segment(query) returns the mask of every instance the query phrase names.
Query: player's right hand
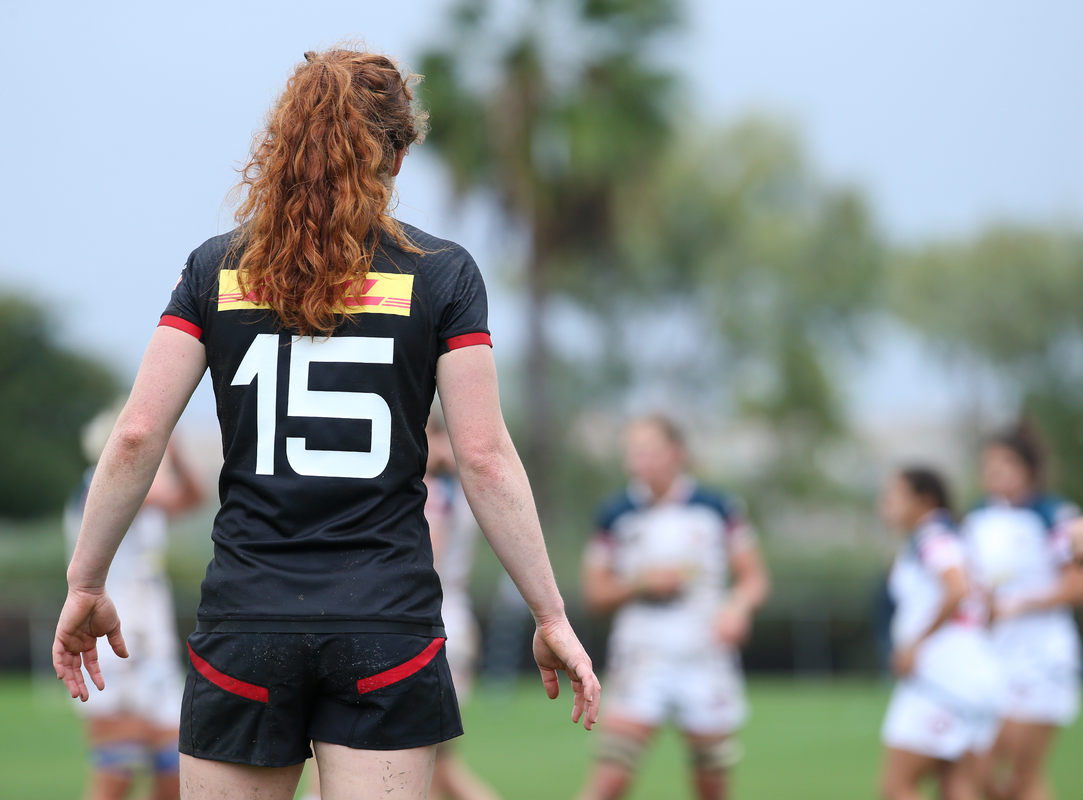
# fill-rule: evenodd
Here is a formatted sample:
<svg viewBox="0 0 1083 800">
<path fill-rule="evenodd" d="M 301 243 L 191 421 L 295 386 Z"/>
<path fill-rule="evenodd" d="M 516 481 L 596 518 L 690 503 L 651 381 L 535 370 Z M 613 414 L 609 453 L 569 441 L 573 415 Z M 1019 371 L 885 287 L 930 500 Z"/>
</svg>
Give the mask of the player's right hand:
<svg viewBox="0 0 1083 800">
<path fill-rule="evenodd" d="M 97 638 L 105 636 L 116 654 L 125 659 L 128 655 L 115 606 L 104 590 L 92 591 L 70 589 L 59 619 L 52 652 L 54 669 L 69 691 L 72 698 L 79 697 L 84 703 L 90 696 L 81 670 L 84 666 L 97 689 L 103 691 L 105 684 L 98 661 Z"/>
<path fill-rule="evenodd" d="M 664 601 L 673 599 L 682 591 L 686 578 L 686 570 L 679 567 L 667 566 L 662 566 L 649 569 L 642 573 L 638 582 L 640 593 L 653 600 Z"/>
<path fill-rule="evenodd" d="M 577 724 L 581 718 L 585 728 L 590 731 L 598 718 L 601 688 L 599 681 L 593 670 L 591 661 L 565 617 L 558 620 L 538 622 L 533 644 L 533 653 L 549 698 L 554 700 L 559 694 L 558 671 L 564 671 L 570 679 L 574 694 L 572 721 Z"/>
</svg>

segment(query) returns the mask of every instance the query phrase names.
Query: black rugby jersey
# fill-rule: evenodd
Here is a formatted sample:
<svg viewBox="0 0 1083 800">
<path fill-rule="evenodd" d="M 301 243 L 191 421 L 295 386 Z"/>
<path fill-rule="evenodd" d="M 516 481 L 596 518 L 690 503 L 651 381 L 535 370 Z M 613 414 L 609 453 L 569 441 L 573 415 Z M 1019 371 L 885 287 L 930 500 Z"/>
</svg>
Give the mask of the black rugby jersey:
<svg viewBox="0 0 1083 800">
<path fill-rule="evenodd" d="M 358 299 L 350 300 L 332 337 L 299 337 L 281 329 L 272 313 L 239 291 L 229 246 L 238 231 L 208 240 L 191 254 L 160 323 L 187 331 L 205 344 L 222 433 L 224 462 L 219 487 L 221 506 L 213 527 L 214 554 L 202 586 L 199 620 L 362 620 L 439 625 L 441 596 L 424 515 L 426 491 L 422 480 L 427 456 L 425 425 L 434 395 L 436 362 L 440 354 L 461 346 L 489 344 L 485 288 L 476 264 L 463 248 L 403 224 L 404 233 L 425 252 L 420 255 L 402 251 L 391 238 L 384 237 Z"/>
</svg>

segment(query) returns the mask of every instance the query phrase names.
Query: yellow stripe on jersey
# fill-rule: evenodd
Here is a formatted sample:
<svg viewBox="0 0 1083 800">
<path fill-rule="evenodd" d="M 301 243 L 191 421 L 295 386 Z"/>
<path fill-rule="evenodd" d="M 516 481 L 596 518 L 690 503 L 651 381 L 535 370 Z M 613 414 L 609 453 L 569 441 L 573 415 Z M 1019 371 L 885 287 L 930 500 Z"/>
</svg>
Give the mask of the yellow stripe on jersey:
<svg viewBox="0 0 1083 800">
<path fill-rule="evenodd" d="M 351 314 L 367 312 L 409 316 L 410 312 L 414 276 L 410 274 L 384 274 L 370 271 L 366 276 L 360 295 L 348 297 L 343 312 Z M 238 282 L 236 270 L 220 270 L 218 303 L 218 311 L 224 311 L 269 308 L 267 304 L 259 302 L 251 291 L 243 297 Z"/>
</svg>

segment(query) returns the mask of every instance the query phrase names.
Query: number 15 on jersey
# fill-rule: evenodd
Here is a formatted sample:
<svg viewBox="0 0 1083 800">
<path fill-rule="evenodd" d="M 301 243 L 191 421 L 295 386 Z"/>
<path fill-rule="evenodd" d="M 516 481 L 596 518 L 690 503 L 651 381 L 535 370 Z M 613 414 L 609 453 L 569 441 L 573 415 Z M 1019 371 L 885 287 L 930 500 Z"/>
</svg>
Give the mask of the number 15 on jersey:
<svg viewBox="0 0 1083 800">
<path fill-rule="evenodd" d="M 315 362 L 371 364 L 393 364 L 394 339 L 366 337 L 334 337 L 318 340 L 307 337 L 295 337 L 291 340 L 287 392 L 287 416 L 366 420 L 371 421 L 371 447 L 369 452 L 309 450 L 304 437 L 286 437 L 286 456 L 291 468 L 301 475 L 327 477 L 370 479 L 382 474 L 390 458 L 391 430 L 391 411 L 386 401 L 377 394 L 364 392 L 316 391 L 308 388 L 310 365 Z M 231 382 L 233 386 L 249 385 L 256 380 L 257 431 L 256 474 L 273 475 L 277 416 L 279 334 L 257 334 L 242 360 Z"/>
</svg>

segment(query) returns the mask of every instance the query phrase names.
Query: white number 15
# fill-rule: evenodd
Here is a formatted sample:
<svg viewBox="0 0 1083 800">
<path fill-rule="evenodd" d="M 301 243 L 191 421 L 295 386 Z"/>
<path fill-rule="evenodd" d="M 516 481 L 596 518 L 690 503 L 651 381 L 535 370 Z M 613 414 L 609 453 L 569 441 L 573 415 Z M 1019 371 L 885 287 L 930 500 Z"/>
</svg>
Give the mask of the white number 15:
<svg viewBox="0 0 1083 800">
<path fill-rule="evenodd" d="M 333 337 L 321 340 L 297 337 L 291 341 L 286 414 L 290 416 L 371 420 L 371 444 L 369 452 L 309 450 L 303 437 L 286 437 L 286 458 L 298 475 L 350 478 L 374 478 L 383 472 L 389 460 L 391 439 L 391 412 L 387 402 L 377 394 L 361 392 L 317 391 L 308 388 L 310 365 L 315 362 L 393 364 L 394 339 L 365 337 Z M 273 475 L 276 431 L 276 402 L 278 375 L 279 336 L 275 334 L 257 334 L 237 369 L 231 385 L 248 385 L 257 379 L 257 421 L 256 474 Z"/>
</svg>

